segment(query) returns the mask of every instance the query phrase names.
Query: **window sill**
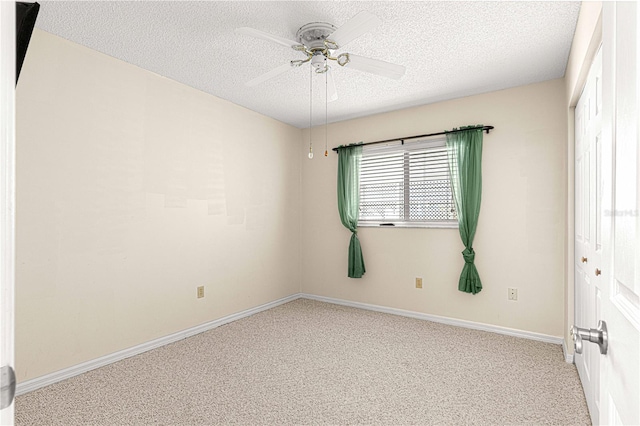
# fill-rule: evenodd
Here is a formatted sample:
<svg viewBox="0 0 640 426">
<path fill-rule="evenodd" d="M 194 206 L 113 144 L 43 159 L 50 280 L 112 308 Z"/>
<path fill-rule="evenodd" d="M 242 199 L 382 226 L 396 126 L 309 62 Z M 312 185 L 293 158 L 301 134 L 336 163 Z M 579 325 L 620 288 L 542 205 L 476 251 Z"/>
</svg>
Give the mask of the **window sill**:
<svg viewBox="0 0 640 426">
<path fill-rule="evenodd" d="M 359 222 L 357 226 L 360 227 L 385 228 L 424 228 L 447 229 L 455 229 L 459 228 L 458 222 L 443 222 L 421 223 L 411 223 L 403 222 L 405 223 L 391 222 Z M 393 225 L 383 225 L 383 224 L 393 223 Z"/>
</svg>

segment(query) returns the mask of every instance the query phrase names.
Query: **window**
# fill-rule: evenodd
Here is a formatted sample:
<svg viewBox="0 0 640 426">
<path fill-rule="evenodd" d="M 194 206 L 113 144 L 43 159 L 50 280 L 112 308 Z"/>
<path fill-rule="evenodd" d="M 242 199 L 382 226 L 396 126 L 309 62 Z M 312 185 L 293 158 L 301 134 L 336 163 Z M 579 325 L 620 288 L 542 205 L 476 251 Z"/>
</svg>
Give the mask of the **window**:
<svg viewBox="0 0 640 426">
<path fill-rule="evenodd" d="M 372 145 L 363 147 L 360 175 L 360 211 L 359 226 L 378 226 L 391 224 L 395 226 L 416 227 L 458 227 L 457 219 L 451 186 L 445 138 L 386 145 Z"/>
</svg>

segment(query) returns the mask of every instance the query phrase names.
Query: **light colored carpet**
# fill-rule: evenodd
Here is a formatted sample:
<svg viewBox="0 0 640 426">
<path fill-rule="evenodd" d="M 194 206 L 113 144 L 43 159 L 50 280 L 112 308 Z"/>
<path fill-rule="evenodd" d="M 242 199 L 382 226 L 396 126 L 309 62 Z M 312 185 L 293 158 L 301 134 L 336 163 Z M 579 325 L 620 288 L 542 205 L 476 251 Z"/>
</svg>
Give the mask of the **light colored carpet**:
<svg viewBox="0 0 640 426">
<path fill-rule="evenodd" d="M 272 309 L 195 336 L 110 365 L 18 397 L 16 404 L 16 425 L 90 425 L 337 424 L 590 424 L 586 404 L 575 366 L 564 362 L 561 346 L 302 299 Z"/>
</svg>

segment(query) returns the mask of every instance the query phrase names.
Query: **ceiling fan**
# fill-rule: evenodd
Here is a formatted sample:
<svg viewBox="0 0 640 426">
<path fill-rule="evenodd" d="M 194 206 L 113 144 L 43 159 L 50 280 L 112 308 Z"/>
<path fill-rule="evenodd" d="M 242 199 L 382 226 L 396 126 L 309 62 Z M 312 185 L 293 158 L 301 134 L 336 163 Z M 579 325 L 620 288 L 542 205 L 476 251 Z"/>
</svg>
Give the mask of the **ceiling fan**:
<svg viewBox="0 0 640 426">
<path fill-rule="evenodd" d="M 380 60 L 344 52 L 334 57 L 334 52 L 342 48 L 350 42 L 383 23 L 380 19 L 371 13 L 364 11 L 359 13 L 338 28 L 331 24 L 323 22 L 316 22 L 303 25 L 296 33 L 296 41 L 290 40 L 248 27 L 236 28 L 235 33 L 250 36 L 274 42 L 290 48 L 305 55 L 306 59 L 292 60 L 245 83 L 249 87 L 255 86 L 279 75 L 291 69 L 299 67 L 306 63 L 310 62 L 312 69 L 317 73 L 325 73 L 327 80 L 327 101 L 337 100 L 337 93 L 328 61 L 334 61 L 339 65 L 346 68 L 351 68 L 394 79 L 399 79 L 405 74 L 405 67 Z"/>
</svg>

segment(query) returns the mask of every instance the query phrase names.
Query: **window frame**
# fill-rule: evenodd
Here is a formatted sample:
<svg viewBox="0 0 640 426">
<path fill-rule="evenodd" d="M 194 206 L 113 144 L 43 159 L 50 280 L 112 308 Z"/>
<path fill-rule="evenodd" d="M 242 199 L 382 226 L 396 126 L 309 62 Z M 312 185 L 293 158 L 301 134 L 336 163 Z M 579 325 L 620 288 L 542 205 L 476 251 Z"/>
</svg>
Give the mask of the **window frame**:
<svg viewBox="0 0 640 426">
<path fill-rule="evenodd" d="M 405 183 L 410 169 L 405 165 L 409 160 L 409 152 L 433 148 L 439 148 L 446 147 L 446 137 L 439 137 L 436 139 L 432 138 L 415 140 L 410 142 L 397 141 L 378 146 L 363 147 L 362 158 L 364 159 L 367 155 L 382 154 L 387 153 L 400 152 L 404 153 L 403 167 Z M 360 216 L 357 227 L 401 228 L 428 228 L 455 229 L 459 228 L 458 219 L 446 220 L 422 221 L 410 221 L 393 219 L 389 220 L 363 220 Z M 410 201 L 408 189 L 405 184 L 405 190 L 403 200 L 405 215 L 409 212 L 410 206 Z M 362 167 L 359 172 L 362 173 Z"/>
</svg>

